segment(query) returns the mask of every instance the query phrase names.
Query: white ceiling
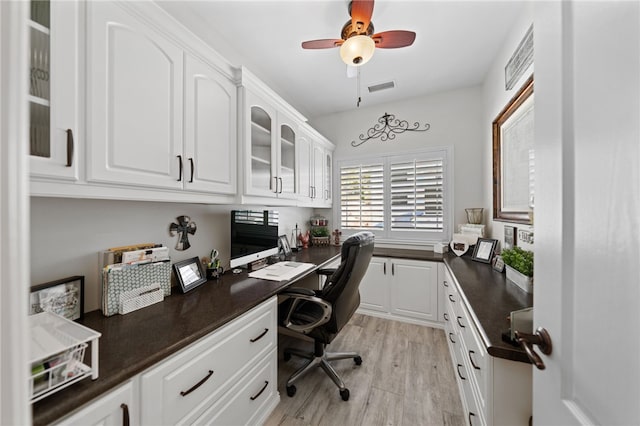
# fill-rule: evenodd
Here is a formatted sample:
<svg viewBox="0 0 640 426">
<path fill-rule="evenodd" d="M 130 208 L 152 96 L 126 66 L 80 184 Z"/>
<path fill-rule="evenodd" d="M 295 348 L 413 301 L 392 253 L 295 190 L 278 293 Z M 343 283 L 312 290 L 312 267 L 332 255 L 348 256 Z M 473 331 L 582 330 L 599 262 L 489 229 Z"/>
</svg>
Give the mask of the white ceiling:
<svg viewBox="0 0 640 426">
<path fill-rule="evenodd" d="M 160 0 L 159 4 L 236 66 L 244 65 L 308 118 L 357 108 L 357 78 L 347 78 L 346 66 L 340 59 L 338 49 L 308 50 L 301 49 L 301 41 L 339 37 L 342 26 L 348 19 L 348 0 L 248 1 L 244 0 L 174 1 Z M 525 1 L 393 0 L 376 0 L 372 19 L 376 32 L 401 29 L 417 32 L 413 46 L 397 49 L 377 49 L 372 59 L 360 68 L 362 107 L 480 84 L 513 24 L 525 6 Z M 395 82 L 397 88 L 369 94 L 366 86 L 391 80 Z"/>
</svg>

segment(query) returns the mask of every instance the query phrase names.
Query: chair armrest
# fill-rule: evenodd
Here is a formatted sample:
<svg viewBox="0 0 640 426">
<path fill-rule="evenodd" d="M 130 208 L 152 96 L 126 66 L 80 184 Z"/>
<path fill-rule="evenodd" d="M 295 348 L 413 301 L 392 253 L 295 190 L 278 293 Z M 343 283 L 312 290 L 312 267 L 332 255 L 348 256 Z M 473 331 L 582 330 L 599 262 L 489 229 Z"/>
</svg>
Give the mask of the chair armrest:
<svg viewBox="0 0 640 426">
<path fill-rule="evenodd" d="M 286 298 L 284 300 L 293 299 L 292 303 L 284 321 L 284 327 L 293 331 L 305 334 L 317 327 L 328 322 L 331 316 L 332 310 L 332 306 L 324 300 L 314 295 L 306 294 L 297 294 L 294 292 L 286 292 L 280 294 Z M 301 302 L 310 302 L 315 304 L 322 309 L 322 315 L 315 320 L 304 324 L 293 324 L 291 320 L 292 315 L 295 313 L 296 309 Z M 295 289 L 298 290 L 308 290 L 306 289 Z"/>
<path fill-rule="evenodd" d="M 290 287 L 285 290 L 279 293 L 280 296 L 297 295 L 302 295 L 315 296 L 316 293 L 313 290 L 306 288 Z"/>
<path fill-rule="evenodd" d="M 323 269 L 319 269 L 315 272 L 319 275 L 331 276 L 332 275 L 336 272 L 337 268 L 321 268 Z"/>
</svg>

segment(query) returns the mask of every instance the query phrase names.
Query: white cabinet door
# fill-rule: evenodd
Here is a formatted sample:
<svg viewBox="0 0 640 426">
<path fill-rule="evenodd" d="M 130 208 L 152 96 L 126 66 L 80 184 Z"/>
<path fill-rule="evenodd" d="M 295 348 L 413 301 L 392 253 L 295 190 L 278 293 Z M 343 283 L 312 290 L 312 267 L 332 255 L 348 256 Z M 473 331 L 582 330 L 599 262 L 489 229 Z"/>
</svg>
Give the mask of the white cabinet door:
<svg viewBox="0 0 640 426">
<path fill-rule="evenodd" d="M 391 312 L 399 315 L 434 321 L 438 320 L 437 311 L 437 292 L 438 288 L 437 275 L 437 263 L 399 259 L 390 259 L 392 277 L 390 290 L 391 296 Z"/>
<path fill-rule="evenodd" d="M 231 194 L 236 194 L 236 144 L 237 92 L 234 84 L 211 67 L 196 58 L 187 55 L 185 59 L 185 123 L 184 170 L 183 174 L 184 186 L 186 190 Z"/>
<path fill-rule="evenodd" d="M 373 257 L 370 263 L 366 273 L 361 282 L 359 289 L 361 300 L 360 308 L 383 312 L 388 312 L 389 300 L 389 295 L 388 291 L 389 287 L 390 270 L 388 270 L 387 261 L 385 258 Z"/>
<path fill-rule="evenodd" d="M 58 425 L 65 426 L 70 425 L 87 426 L 91 425 L 110 426 L 118 426 L 126 424 L 134 425 L 139 424 L 137 404 L 135 403 L 134 396 L 133 383 L 129 382 L 122 386 L 101 397 L 76 413 L 67 418 L 62 420 Z"/>
<path fill-rule="evenodd" d="M 313 167 L 312 156 L 312 137 L 303 131 L 299 131 L 297 142 L 298 170 L 298 193 L 299 199 L 302 205 L 311 205 L 311 191 Z"/>
<path fill-rule="evenodd" d="M 323 173 L 324 169 L 324 150 L 322 146 L 316 143 L 313 147 L 313 178 L 311 191 L 311 195 L 314 205 L 318 206 L 322 204 L 323 194 L 323 187 L 324 177 Z"/>
<path fill-rule="evenodd" d="M 185 165 L 182 152 L 183 53 L 181 49 L 126 11 L 123 7 L 111 2 L 88 2 L 87 87 L 88 92 L 87 113 L 88 159 L 87 180 L 92 181 L 167 188 L 182 188 L 183 184 L 179 172 Z"/>
<path fill-rule="evenodd" d="M 276 110 L 263 99 L 245 88 L 244 93 L 244 148 L 245 154 L 243 159 L 244 163 L 244 194 L 249 195 L 272 197 L 276 196 L 276 184 L 273 170 L 276 163 L 277 154 L 275 150 L 276 128 Z"/>
<path fill-rule="evenodd" d="M 81 140 L 81 133 L 79 127 L 79 68 L 78 64 L 80 15 L 78 1 L 66 2 L 34 2 L 29 21 L 30 42 L 29 61 L 31 70 L 29 96 L 29 137 L 30 171 L 32 177 L 57 178 L 65 180 L 78 180 L 79 144 Z"/>
</svg>

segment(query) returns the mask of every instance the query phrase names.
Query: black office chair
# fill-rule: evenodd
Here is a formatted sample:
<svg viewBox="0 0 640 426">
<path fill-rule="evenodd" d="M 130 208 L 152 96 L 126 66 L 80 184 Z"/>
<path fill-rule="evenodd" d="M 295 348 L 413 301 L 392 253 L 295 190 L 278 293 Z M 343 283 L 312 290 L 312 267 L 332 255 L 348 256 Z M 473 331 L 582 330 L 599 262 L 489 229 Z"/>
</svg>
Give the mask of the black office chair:
<svg viewBox="0 0 640 426">
<path fill-rule="evenodd" d="M 307 363 L 290 376 L 286 384 L 287 395 L 291 397 L 297 392 L 294 382 L 316 366 L 320 366 L 339 388 L 341 397 L 346 402 L 349 398 L 349 390 L 328 361 L 352 358 L 358 366 L 363 361 L 357 352 L 329 353 L 325 351 L 325 346 L 333 340 L 350 319 L 360 304 L 359 285 L 368 268 L 374 248 L 374 233 L 363 231 L 350 236 L 343 244 L 341 251 L 341 263 L 336 270 L 319 270 L 318 273 L 329 276 L 322 290 L 313 291 L 309 289 L 291 288 L 281 294 L 284 300 L 280 305 L 280 325 L 292 331 L 312 337 L 314 341 L 314 351 L 308 353 L 297 349 L 287 348 L 284 352 L 284 360 L 287 361 L 294 355 L 309 359 Z"/>
</svg>

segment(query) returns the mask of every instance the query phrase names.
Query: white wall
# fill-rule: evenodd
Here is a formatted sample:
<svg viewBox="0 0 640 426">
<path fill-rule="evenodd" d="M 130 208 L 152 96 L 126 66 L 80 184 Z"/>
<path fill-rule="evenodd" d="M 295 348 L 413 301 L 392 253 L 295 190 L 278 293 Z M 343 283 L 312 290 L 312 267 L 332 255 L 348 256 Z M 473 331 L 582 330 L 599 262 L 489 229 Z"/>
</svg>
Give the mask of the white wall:
<svg viewBox="0 0 640 426">
<path fill-rule="evenodd" d="M 504 68 L 507 63 L 533 21 L 533 5 L 529 4 L 520 18 L 514 25 L 503 45 L 484 81 L 482 88 L 483 114 L 482 121 L 483 125 L 481 137 L 483 146 L 483 168 L 486 172 L 483 179 L 483 188 L 485 212 L 485 220 L 489 237 L 498 239 L 502 245 L 504 238 L 504 225 L 513 225 L 519 229 L 534 229 L 530 226 L 496 221 L 492 219 L 493 215 L 492 150 L 492 123 L 498 115 L 533 72 L 533 65 L 526 71 L 510 91 L 505 90 Z M 527 249 L 532 249 L 531 245 L 518 240 L 517 245 Z"/>
<path fill-rule="evenodd" d="M 471 207 L 485 207 L 485 221 L 488 207 L 486 189 L 482 184 L 485 175 L 489 173 L 483 161 L 485 147 L 483 129 L 488 125 L 483 121 L 482 100 L 480 87 L 460 89 L 373 107 L 363 106 L 357 110 L 310 119 L 310 124 L 336 144 L 334 161 L 364 155 L 397 153 L 433 147 L 453 146 L 454 164 L 454 198 L 453 202 L 454 230 L 458 224 L 467 222 L 464 209 Z M 423 132 L 407 132 L 397 135 L 396 139 L 383 142 L 378 139 L 371 140 L 358 147 L 353 147 L 350 143 L 376 124 L 378 119 L 385 113 L 394 114 L 397 119 L 408 121 L 410 125 L 417 121 L 421 126 L 430 123 L 430 130 Z"/>
<path fill-rule="evenodd" d="M 99 308 L 101 284 L 99 277 L 98 252 L 111 247 L 148 242 L 161 243 L 170 248 L 170 254 L 173 262 L 195 257 L 208 256 L 214 247 L 219 250 L 224 268 L 228 269 L 230 248 L 230 211 L 234 209 L 268 209 L 263 206 L 231 206 L 122 201 L 65 199 L 31 197 L 31 239 L 30 243 L 31 285 L 38 284 L 75 275 L 85 275 L 85 313 Z M 197 225 L 196 234 L 188 236 L 192 247 L 184 251 L 174 250 L 178 238 L 169 236 L 169 226 L 179 215 L 188 215 Z M 280 213 L 280 234 L 291 235 L 291 229 L 297 225 L 307 228 L 312 209 L 297 208 L 271 207 Z"/>
</svg>

